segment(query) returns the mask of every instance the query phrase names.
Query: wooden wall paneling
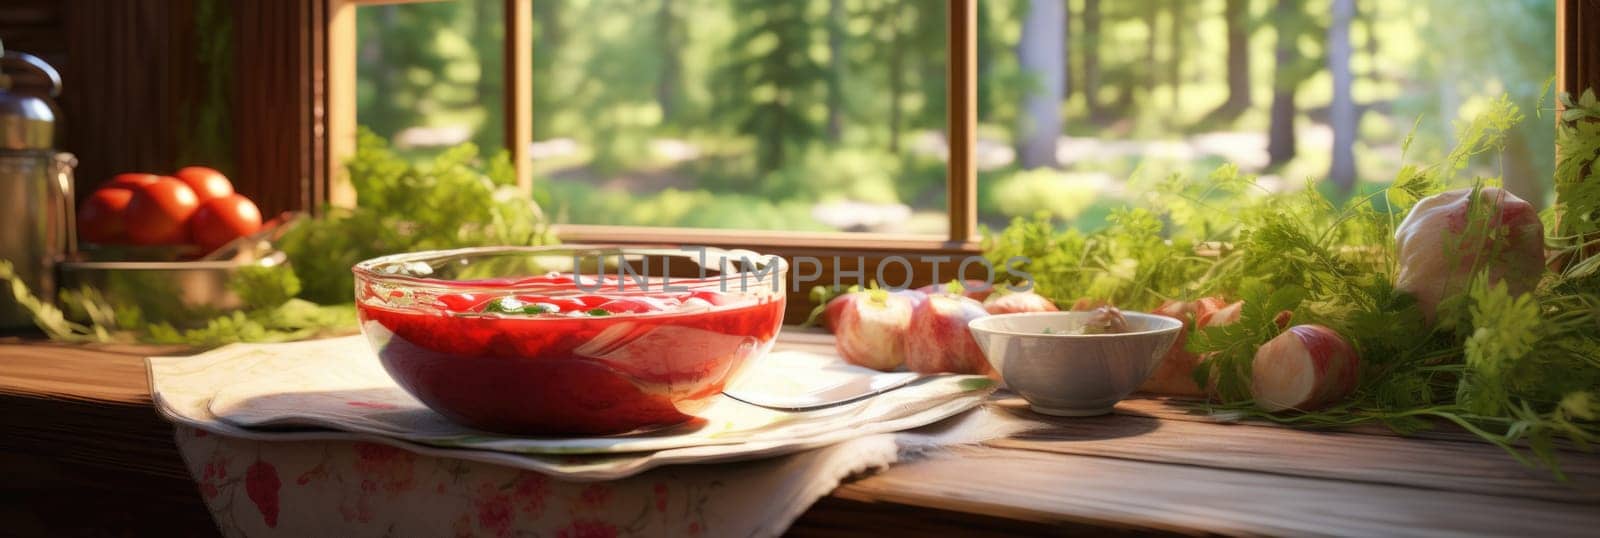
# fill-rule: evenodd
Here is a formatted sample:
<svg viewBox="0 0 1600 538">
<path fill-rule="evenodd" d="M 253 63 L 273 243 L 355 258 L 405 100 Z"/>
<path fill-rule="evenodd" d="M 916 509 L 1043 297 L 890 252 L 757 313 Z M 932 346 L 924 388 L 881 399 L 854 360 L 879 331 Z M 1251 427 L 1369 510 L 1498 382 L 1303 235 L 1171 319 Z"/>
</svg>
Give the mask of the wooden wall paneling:
<svg viewBox="0 0 1600 538">
<path fill-rule="evenodd" d="M 235 0 L 233 5 L 236 37 L 233 106 L 237 170 L 234 179 L 238 190 L 253 198 L 266 215 L 286 210 L 315 209 L 321 205 L 328 176 L 326 139 L 327 95 L 326 54 L 327 2 L 323 0 L 286 0 L 267 2 Z"/>
<path fill-rule="evenodd" d="M 5 50 L 31 53 L 60 70 L 66 65 L 66 41 L 62 36 L 64 29 L 64 11 L 60 3 L 50 0 L 16 0 L 0 4 L 0 39 Z M 12 86 L 9 90 L 14 93 L 30 93 L 40 97 L 48 97 L 50 83 L 46 78 L 19 71 L 9 73 Z M 55 144 L 59 147 L 64 147 L 64 133 L 58 132 Z M 54 110 L 57 117 L 65 117 L 58 104 Z"/>
<path fill-rule="evenodd" d="M 1557 27 L 1556 38 L 1558 90 L 1578 95 L 1586 89 L 1592 88 L 1600 93 L 1600 0 L 1557 0 Z"/>
<path fill-rule="evenodd" d="M 0 8 L 0 37 L 6 49 L 24 51 L 40 57 L 58 68 L 66 63 L 66 41 L 64 37 L 64 16 L 63 3 L 58 0 L 7 0 Z"/>
<path fill-rule="evenodd" d="M 1555 41 L 1556 59 L 1556 92 L 1565 92 L 1576 98 L 1590 88 L 1600 93 L 1600 0 L 1557 0 Z M 1586 249 L 1575 256 L 1561 255 L 1550 261 L 1553 269 L 1563 269 L 1595 254 L 1594 249 Z M 1557 223 L 1553 231 L 1558 235 L 1570 235 L 1577 232 L 1562 223 L 1564 215 L 1557 213 Z M 1557 112 L 1553 121 L 1559 123 L 1564 107 L 1558 98 L 1556 104 Z M 1590 240 L 1591 236 L 1586 236 L 1578 242 Z M 1558 148 L 1557 159 L 1563 158 Z M 1556 202 L 1560 204 L 1559 193 Z"/>
<path fill-rule="evenodd" d="M 325 0 L 305 0 L 306 5 L 300 17 L 305 34 L 299 41 L 301 58 L 309 70 L 309 75 L 305 75 L 303 100 L 307 103 L 309 109 L 302 109 L 302 121 L 298 136 L 301 142 L 300 148 L 307 154 L 303 160 L 304 171 L 302 176 L 300 209 L 319 212 L 328 199 L 328 189 L 338 164 L 332 161 L 329 145 L 329 123 L 330 95 L 328 91 L 329 23 L 331 4 Z"/>
<path fill-rule="evenodd" d="M 63 148 L 78 155 L 78 190 L 82 194 L 115 173 L 127 171 L 169 171 L 176 165 L 184 118 L 185 99 L 198 94 L 199 72 L 187 63 L 193 61 L 193 0 L 132 0 L 113 2 L 73 0 L 59 4 L 66 61 L 57 66 L 62 72 L 64 89 L 59 101 L 62 111 Z"/>
</svg>

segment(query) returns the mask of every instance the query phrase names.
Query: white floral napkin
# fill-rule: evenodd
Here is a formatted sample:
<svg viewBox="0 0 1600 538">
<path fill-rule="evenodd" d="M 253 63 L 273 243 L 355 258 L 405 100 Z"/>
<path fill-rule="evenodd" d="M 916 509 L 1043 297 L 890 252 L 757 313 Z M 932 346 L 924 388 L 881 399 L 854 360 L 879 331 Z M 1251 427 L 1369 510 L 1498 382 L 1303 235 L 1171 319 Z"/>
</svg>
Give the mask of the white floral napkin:
<svg viewBox="0 0 1600 538">
<path fill-rule="evenodd" d="M 392 385 L 360 337 L 282 344 L 234 345 L 196 356 L 150 358 L 152 392 L 162 413 L 177 424 L 176 442 L 220 530 L 227 536 L 379 535 L 390 536 L 774 536 L 780 534 L 813 503 L 851 475 L 889 465 L 910 454 L 946 445 L 975 442 L 1020 431 L 1029 425 L 982 408 L 967 414 L 993 391 L 986 378 L 944 376 L 824 413 L 782 413 L 725 402 L 707 413 L 707 428 L 656 436 L 576 439 L 528 439 L 469 433 L 433 415 Z M 831 356 L 785 350 L 754 364 L 741 391 L 783 391 L 829 384 L 842 375 L 861 375 Z"/>
<path fill-rule="evenodd" d="M 1027 422 L 984 408 L 914 431 L 859 437 L 817 449 L 753 461 L 714 465 L 677 465 L 653 469 L 628 478 L 599 482 L 573 482 L 510 466 L 419 454 L 379 443 L 340 441 L 269 442 L 222 435 L 179 425 L 175 439 L 202 496 L 224 536 L 535 536 L 604 538 L 622 536 L 777 536 L 847 477 L 892 464 L 923 450 L 1004 436 L 1030 427 Z"/>
<path fill-rule="evenodd" d="M 361 336 L 280 344 L 238 344 L 188 357 L 149 358 L 152 392 L 161 412 L 174 422 L 239 437 L 263 440 L 363 440 L 389 444 L 420 453 L 503 464 L 576 480 L 607 480 L 625 477 L 660 465 L 760 458 L 819 447 L 862 436 L 904 430 L 935 422 L 976 406 L 993 390 L 993 383 L 983 376 L 938 376 L 853 404 L 807 413 L 773 411 L 723 398 L 705 411 L 703 425 L 630 436 L 534 438 L 492 434 L 459 426 L 434 413 L 393 383 Z M 836 357 L 793 351 L 773 352 L 752 364 L 745 376 L 751 379 L 783 379 L 788 384 L 821 385 L 840 375 L 872 375 L 871 371 L 848 366 Z M 760 389 L 761 383 L 745 383 L 741 390 Z"/>
</svg>

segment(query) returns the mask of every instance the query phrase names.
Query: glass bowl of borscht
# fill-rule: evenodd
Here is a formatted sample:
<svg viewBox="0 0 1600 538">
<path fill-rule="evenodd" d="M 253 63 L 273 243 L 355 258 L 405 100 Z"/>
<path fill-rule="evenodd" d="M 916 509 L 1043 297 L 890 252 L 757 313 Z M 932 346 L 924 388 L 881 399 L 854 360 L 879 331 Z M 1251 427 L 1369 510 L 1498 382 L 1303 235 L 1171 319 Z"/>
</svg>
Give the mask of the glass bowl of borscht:
<svg viewBox="0 0 1600 538">
<path fill-rule="evenodd" d="M 655 430 L 692 421 L 751 360 L 768 352 L 781 327 L 787 266 L 780 257 L 707 248 L 645 248 L 565 245 L 544 247 L 486 247 L 390 255 L 355 265 L 355 296 L 361 328 L 389 375 L 404 389 L 443 416 L 473 429 L 516 435 L 606 435 Z"/>
</svg>

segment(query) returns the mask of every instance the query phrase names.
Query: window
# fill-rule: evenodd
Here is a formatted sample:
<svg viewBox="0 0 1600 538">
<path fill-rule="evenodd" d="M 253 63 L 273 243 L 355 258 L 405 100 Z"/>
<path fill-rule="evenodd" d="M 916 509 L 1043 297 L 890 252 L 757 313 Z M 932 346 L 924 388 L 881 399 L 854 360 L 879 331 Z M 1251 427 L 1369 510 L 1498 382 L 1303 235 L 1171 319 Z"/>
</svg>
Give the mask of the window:
<svg viewBox="0 0 1600 538">
<path fill-rule="evenodd" d="M 947 225 L 944 237 L 894 235 L 871 233 L 845 234 L 821 232 L 741 231 L 736 234 L 722 231 L 630 226 L 567 225 L 559 229 L 564 240 L 634 243 L 698 243 L 717 246 L 753 247 L 781 253 L 829 251 L 845 255 L 895 253 L 901 254 L 974 252 L 981 197 L 984 223 L 1001 224 L 1011 214 L 1031 209 L 1021 202 L 1074 197 L 1053 195 L 1056 179 L 1031 179 L 1032 186 L 1044 185 L 1040 195 L 1016 196 L 1004 204 L 996 188 L 1006 180 L 991 160 L 995 155 L 1014 151 L 1010 131 L 1017 122 L 1005 116 L 1007 104 L 1000 90 L 1016 91 L 1025 87 L 1017 76 L 1006 77 L 1004 63 L 1016 60 L 1014 46 L 1021 37 L 1023 24 L 1001 25 L 1002 20 L 1016 21 L 1031 0 L 981 3 L 973 0 L 948 0 L 945 59 L 948 69 L 946 112 L 949 153 L 945 191 Z M 1184 103 L 1203 103 L 1194 109 L 1207 112 L 1227 99 L 1194 80 L 1207 79 L 1213 88 L 1226 70 L 1226 58 L 1189 58 L 1177 63 L 1181 90 L 1165 91 L 1160 77 L 1147 86 L 1133 85 L 1127 90 L 1105 84 L 1104 77 L 1113 76 L 1115 55 L 1131 56 L 1130 67 L 1171 69 L 1160 61 L 1172 49 L 1188 51 L 1197 40 L 1207 40 L 1213 48 L 1228 37 L 1224 12 L 1235 3 L 1247 4 L 1254 31 L 1246 40 L 1254 50 L 1250 63 L 1254 89 L 1271 75 L 1276 53 L 1271 18 L 1280 0 L 1213 0 L 1198 2 L 1067 0 L 1062 11 L 1066 46 L 1082 48 L 1088 35 L 1095 35 L 1088 12 L 1091 4 L 1099 8 L 1098 31 L 1108 34 L 1098 66 L 1101 78 L 1095 105 L 1125 101 L 1159 110 L 1177 97 Z M 313 96 L 319 96 L 309 134 L 299 135 L 315 154 L 307 190 L 317 194 L 327 190 L 326 199 L 348 203 L 348 194 L 341 191 L 336 162 L 351 151 L 355 126 L 356 6 L 397 3 L 391 0 L 300 0 L 301 17 L 280 17 L 275 24 L 298 30 L 308 20 L 316 31 L 302 32 L 313 54 L 306 73 Z M 505 59 L 508 89 L 503 95 L 508 111 L 529 110 L 527 115 L 507 113 L 506 139 L 532 141 L 533 124 L 542 121 L 531 101 L 515 102 L 538 94 L 541 87 L 530 72 L 541 51 L 530 43 L 539 29 L 533 11 L 566 5 L 563 1 L 500 0 L 505 11 L 504 34 L 508 36 Z M 1591 0 L 1558 0 L 1555 4 L 1558 80 L 1557 88 L 1568 92 L 1600 84 L 1594 32 L 1585 32 L 1598 11 Z M 1397 11 L 1363 11 L 1436 9 L 1449 3 L 1437 2 L 1393 7 L 1389 3 L 1357 2 L 1350 27 L 1352 93 L 1357 104 L 1374 95 L 1411 95 L 1409 88 L 1394 89 L 1360 82 L 1377 68 L 1365 62 L 1376 56 L 1364 51 L 1368 41 L 1365 26 L 1376 15 L 1382 25 L 1428 30 L 1433 19 L 1396 16 Z M 1138 125 L 1127 118 L 1112 118 L 1108 127 L 1105 110 L 1096 118 L 1083 96 L 1092 79 L 1081 75 L 1092 70 L 1083 55 L 1076 55 L 1061 69 L 1081 76 L 1064 80 L 1061 113 L 1069 149 L 1079 138 L 1116 136 L 1136 132 Z M 1270 94 L 1253 89 L 1249 92 L 1257 112 L 1244 112 L 1239 122 L 1256 122 L 1259 130 L 1267 121 L 1262 106 L 1270 110 Z M 1076 217 L 1068 218 L 1070 207 L 1060 210 L 1059 217 L 1066 225 L 1093 226 L 1094 202 L 1076 210 Z M 1138 61 L 1138 57 L 1151 58 L 1148 42 L 1139 39 L 1152 33 L 1147 18 L 1142 21 L 1137 10 L 1155 6 L 1155 63 Z M 1318 103 L 1302 102 L 1295 125 L 1316 125 L 1319 121 Z M 1335 0 L 1288 1 L 1307 10 L 1330 10 Z M 1287 178 L 1311 169 L 1321 176 L 1320 166 L 1302 164 L 1303 169 L 1281 168 Z M 1544 57 L 1522 62 L 1541 70 L 1549 65 Z M 527 164 L 524 178 L 531 178 L 533 158 L 517 159 Z M 850 8 L 873 3 L 865 0 L 842 0 Z M 992 61 L 979 66 L 978 53 L 981 47 Z M 1107 181 L 1095 178 L 1095 201 L 1104 195 L 1098 188 Z M 984 166 L 982 190 L 976 180 L 978 165 Z M 1405 132 L 1408 124 L 1390 122 L 1394 131 Z M 1316 47 L 1308 40 L 1300 43 L 1309 55 Z M 560 139 L 561 132 L 551 131 L 543 140 Z M 1102 172 L 1114 179 L 1127 177 L 1121 172 Z M 1539 2 L 1511 2 L 1516 5 L 1539 7 Z M 1369 121 L 1363 118 L 1357 127 L 1366 133 Z M 1430 54 L 1455 51 L 1423 47 Z M 527 145 L 511 144 L 513 151 L 527 151 Z M 980 103 L 984 111 L 981 129 L 977 121 Z M 1301 148 L 1310 148 L 1314 139 L 1301 140 Z M 637 6 L 656 7 L 657 2 L 637 2 Z M 1149 114 L 1158 122 L 1167 119 L 1163 114 Z M 1031 181 L 1009 180 L 1027 187 Z M 1192 112 L 1177 119 L 1192 121 Z M 1155 171 L 1154 163 L 1145 163 L 1146 170 Z M 1491 2 L 1492 9 L 1508 9 Z M 1357 171 L 1363 166 L 1358 152 Z M 1199 161 L 1217 163 L 1215 157 Z M 1118 164 L 1126 171 L 1130 162 Z M 533 50 L 531 57 L 518 56 Z M 1325 84 L 1315 80 L 1303 84 Z M 822 7 L 822 0 L 811 3 Z"/>
<path fill-rule="evenodd" d="M 534 174 L 551 193 L 557 222 L 827 232 L 866 232 L 946 235 L 945 185 L 946 4 L 919 0 L 822 0 L 807 2 L 751 0 L 638 1 L 632 0 L 543 0 L 535 3 L 534 47 Z"/>
<path fill-rule="evenodd" d="M 1104 226 L 1112 208 L 1139 204 L 1148 191 L 1137 183 L 1176 173 L 1202 179 L 1223 163 L 1233 163 L 1277 189 L 1301 189 L 1308 178 L 1323 178 L 1316 187 L 1335 193 L 1366 193 L 1387 184 L 1405 161 L 1434 162 L 1452 147 L 1456 121 L 1470 119 L 1504 93 L 1526 116 L 1501 154 L 1474 159 L 1472 175 L 1506 177 L 1507 187 L 1528 200 L 1548 199 L 1554 155 L 1549 115 L 1537 117 L 1541 91 L 1555 68 L 1556 3 L 1541 0 L 1377 2 L 1349 0 L 1026 0 L 980 3 L 978 16 L 979 82 L 977 159 L 980 222 L 998 228 L 1013 218 L 1046 212 L 1062 225 L 1090 229 Z"/>
<path fill-rule="evenodd" d="M 497 116 L 493 101 L 512 95 L 488 90 L 492 16 L 507 9 L 527 9 L 532 87 L 528 129 L 536 134 L 523 161 L 556 200 L 547 210 L 575 239 L 638 240 L 662 233 L 633 226 L 705 227 L 811 233 L 779 237 L 777 243 L 827 245 L 816 233 L 864 231 L 861 237 L 887 235 L 928 248 L 972 248 L 965 188 L 950 212 L 951 176 L 967 176 L 945 161 L 962 159 L 961 151 L 951 152 L 949 104 L 949 23 L 971 4 L 896 0 L 848 0 L 740 5 L 741 0 L 642 2 L 630 0 L 470 0 L 397 4 L 383 1 L 335 0 L 331 26 L 338 32 L 343 18 L 356 28 L 353 87 L 360 112 L 336 133 L 364 123 L 420 159 L 432 148 L 470 139 L 489 146 L 497 135 L 483 119 Z M 452 54 L 469 58 L 460 73 L 425 75 L 426 66 Z M 406 36 L 424 28 L 433 29 L 432 43 Z M 727 234 L 705 232 L 712 245 Z M 523 118 L 499 113 L 510 124 Z M 516 31 L 508 21 L 501 33 Z M 626 225 L 629 229 L 585 225 Z"/>
<path fill-rule="evenodd" d="M 427 160 L 447 148 L 470 142 L 491 152 L 506 147 L 504 123 L 506 82 L 503 61 L 505 46 L 503 3 L 498 1 L 462 0 L 357 6 L 356 11 L 356 122 L 390 141 L 397 151 L 415 161 Z"/>
<path fill-rule="evenodd" d="M 948 236 L 949 220 L 945 209 L 947 4 L 912 0 L 831 0 L 818 2 L 551 0 L 533 2 L 533 141 L 527 155 L 540 190 L 550 191 L 550 212 L 558 223 L 668 226 L 825 232 L 858 231 Z M 458 0 L 357 6 L 357 123 L 393 141 L 397 149 L 419 160 L 464 141 L 502 148 L 503 132 L 488 124 L 504 117 L 502 1 Z"/>
</svg>

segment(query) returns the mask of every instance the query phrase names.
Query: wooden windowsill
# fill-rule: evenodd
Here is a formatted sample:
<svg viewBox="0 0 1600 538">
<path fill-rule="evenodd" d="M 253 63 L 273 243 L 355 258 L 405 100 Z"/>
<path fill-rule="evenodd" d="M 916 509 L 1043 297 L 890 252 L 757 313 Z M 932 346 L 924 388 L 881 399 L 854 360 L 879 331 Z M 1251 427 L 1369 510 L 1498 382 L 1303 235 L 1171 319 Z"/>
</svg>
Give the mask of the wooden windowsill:
<svg viewBox="0 0 1600 538">
<path fill-rule="evenodd" d="M 1380 429 L 1309 433 L 1263 424 L 1223 425 L 1189 413 L 1183 404 L 1158 398 L 1124 401 L 1111 416 L 1073 419 L 1036 416 L 1015 398 L 999 398 L 988 404 L 992 410 L 1034 422 L 1034 429 L 1018 436 L 935 452 L 842 485 L 801 517 L 790 531 L 796 535 L 864 534 L 889 527 L 912 533 L 951 532 L 1010 534 L 1105 529 L 1186 533 L 1394 535 L 1411 534 L 1585 535 L 1600 525 L 1600 454 L 1563 450 L 1562 463 L 1572 482 L 1563 484 L 1515 462 L 1497 448 L 1458 432 L 1441 431 L 1424 438 L 1401 438 Z M 11 340 L 0 346 L 0 474 L 28 477 L 0 488 L 0 519 L 49 530 L 68 529 L 188 535 L 210 533 L 208 516 L 176 452 L 171 427 L 152 410 L 142 356 L 179 351 L 136 347 L 93 348 Z M 781 336 L 779 347 L 829 353 L 833 344 L 827 334 L 792 330 Z M 118 513 L 136 508 L 156 515 L 131 521 Z M 89 508 L 101 494 L 122 510 Z M 65 520 L 38 514 L 71 514 Z"/>
<path fill-rule="evenodd" d="M 556 236 L 567 243 L 672 244 L 726 248 L 741 248 L 776 254 L 852 251 L 899 254 L 980 254 L 981 250 L 977 241 L 954 242 L 932 235 L 830 232 L 797 232 L 752 230 L 564 224 L 552 227 Z"/>
</svg>

